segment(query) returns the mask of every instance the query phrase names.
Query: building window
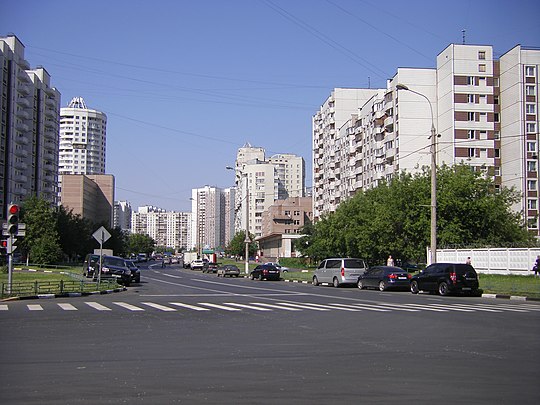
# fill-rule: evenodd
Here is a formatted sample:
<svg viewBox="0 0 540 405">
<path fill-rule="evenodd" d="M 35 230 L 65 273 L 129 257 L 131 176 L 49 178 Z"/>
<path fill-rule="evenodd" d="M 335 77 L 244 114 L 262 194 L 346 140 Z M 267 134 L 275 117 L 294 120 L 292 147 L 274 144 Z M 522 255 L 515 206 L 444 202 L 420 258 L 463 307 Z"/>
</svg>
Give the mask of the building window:
<svg viewBox="0 0 540 405">
<path fill-rule="evenodd" d="M 486 65 L 484 64 L 479 64 L 478 67 L 478 71 L 481 72 L 486 72 Z"/>
<path fill-rule="evenodd" d="M 494 176 L 500 176 L 501 174 L 501 170 L 499 166 L 495 166 L 494 169 Z"/>
<path fill-rule="evenodd" d="M 494 134 L 494 138 L 495 140 L 499 140 L 500 138 L 500 133 L 499 131 L 495 131 Z"/>
<path fill-rule="evenodd" d="M 527 152 L 536 152 L 536 142 L 532 141 L 531 142 L 527 142 Z"/>
<path fill-rule="evenodd" d="M 531 210 L 536 210 L 537 208 L 537 200 L 535 199 L 528 199 L 528 209 Z"/>
<path fill-rule="evenodd" d="M 475 103 L 475 98 L 474 94 L 468 94 L 468 103 Z"/>
<path fill-rule="evenodd" d="M 469 158 L 474 157 L 475 157 L 475 149 L 473 148 L 468 148 L 468 156 Z"/>
<path fill-rule="evenodd" d="M 535 218 L 529 218 L 528 221 L 528 228 L 533 229 L 537 229 L 538 225 L 537 224 L 537 219 Z"/>
<path fill-rule="evenodd" d="M 485 60 L 486 58 L 486 52 L 484 51 L 478 51 L 478 59 L 481 60 Z"/>
<path fill-rule="evenodd" d="M 534 104 L 526 104 L 526 113 L 529 114 L 536 114 L 536 105 Z"/>
<path fill-rule="evenodd" d="M 468 139 L 473 140 L 471 139 L 475 139 L 475 131 L 473 130 L 468 130 Z"/>
<path fill-rule="evenodd" d="M 536 172 L 537 170 L 537 162 L 533 160 L 531 161 L 527 161 L 527 171 L 530 172 Z"/>
<path fill-rule="evenodd" d="M 530 76 L 534 77 L 535 75 L 535 66 L 526 66 L 525 69 L 525 74 L 526 76 Z"/>
<path fill-rule="evenodd" d="M 473 112 L 469 112 L 467 113 L 468 115 L 468 121 L 475 121 L 475 113 Z"/>
<path fill-rule="evenodd" d="M 496 148 L 494 150 L 494 154 L 495 158 L 500 158 L 500 149 Z"/>
<path fill-rule="evenodd" d="M 467 79 L 467 85 L 475 85 L 475 80 L 474 76 L 468 76 Z"/>
<path fill-rule="evenodd" d="M 494 122 L 500 122 L 500 114 L 498 113 L 494 113 Z M 482 112 L 481 114 L 483 114 Z"/>
<path fill-rule="evenodd" d="M 537 187 L 537 181 L 535 180 L 528 180 L 527 183 L 527 190 L 532 191 L 536 191 Z"/>
<path fill-rule="evenodd" d="M 536 133 L 536 123 L 534 122 L 528 122 L 526 125 L 527 133 Z"/>
<path fill-rule="evenodd" d="M 536 95 L 535 86 L 533 85 L 527 85 L 526 88 L 526 95 L 529 96 L 534 96 Z"/>
</svg>

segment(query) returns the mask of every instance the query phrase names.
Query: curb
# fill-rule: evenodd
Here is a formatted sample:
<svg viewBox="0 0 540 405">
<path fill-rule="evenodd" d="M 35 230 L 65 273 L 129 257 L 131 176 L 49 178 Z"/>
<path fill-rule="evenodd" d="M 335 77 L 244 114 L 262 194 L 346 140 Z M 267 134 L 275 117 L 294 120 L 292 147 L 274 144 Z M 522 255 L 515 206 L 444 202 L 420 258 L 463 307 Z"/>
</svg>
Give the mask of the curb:
<svg viewBox="0 0 540 405">
<path fill-rule="evenodd" d="M 40 294 L 32 296 L 18 297 L 9 297 L 5 299 L 0 300 L 0 302 L 12 301 L 19 300 L 44 299 L 62 298 L 73 297 L 77 297 L 95 295 L 100 295 L 105 294 L 116 293 L 124 291 L 128 291 L 126 287 L 123 287 L 111 290 L 97 291 L 79 293 L 75 293 L 51 294 Z"/>
</svg>

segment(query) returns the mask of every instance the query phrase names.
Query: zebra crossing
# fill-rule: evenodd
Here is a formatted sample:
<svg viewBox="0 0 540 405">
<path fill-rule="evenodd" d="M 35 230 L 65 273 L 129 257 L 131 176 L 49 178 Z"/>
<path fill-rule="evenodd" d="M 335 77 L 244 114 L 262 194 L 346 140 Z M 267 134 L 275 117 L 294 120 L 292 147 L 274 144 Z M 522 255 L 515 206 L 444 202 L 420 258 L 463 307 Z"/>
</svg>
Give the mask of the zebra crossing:
<svg viewBox="0 0 540 405">
<path fill-rule="evenodd" d="M 167 312 L 212 311 L 239 312 L 243 311 L 260 312 L 282 311 L 287 312 L 313 311 L 320 312 L 336 311 L 353 312 L 375 312 L 380 313 L 397 312 L 474 313 L 501 313 L 505 312 L 520 313 L 540 312 L 540 305 L 532 304 L 505 304 L 453 303 L 449 304 L 439 303 L 427 303 L 423 304 L 415 303 L 400 304 L 388 303 L 317 303 L 282 301 L 260 302 L 225 302 L 221 303 L 203 302 L 194 303 L 174 302 L 159 303 L 146 301 L 135 303 L 129 303 L 120 301 L 104 304 L 92 301 L 77 302 L 76 304 L 68 303 L 27 304 L 22 307 L 28 311 L 43 311 L 47 310 L 76 311 L 84 309 L 91 309 L 99 312 L 118 311 L 139 312 L 156 311 Z M 0 312 L 9 311 L 14 304 L 0 304 Z"/>
</svg>

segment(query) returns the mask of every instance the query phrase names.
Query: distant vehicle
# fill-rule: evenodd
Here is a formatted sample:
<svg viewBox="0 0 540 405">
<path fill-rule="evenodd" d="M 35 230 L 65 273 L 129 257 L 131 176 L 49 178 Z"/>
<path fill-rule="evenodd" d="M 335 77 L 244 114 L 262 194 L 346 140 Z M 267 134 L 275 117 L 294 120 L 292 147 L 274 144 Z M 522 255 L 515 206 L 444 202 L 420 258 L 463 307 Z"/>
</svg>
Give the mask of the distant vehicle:
<svg viewBox="0 0 540 405">
<path fill-rule="evenodd" d="M 148 261 L 148 257 L 146 253 L 138 253 L 137 258 L 138 261 L 141 262 L 146 262 Z"/>
<path fill-rule="evenodd" d="M 265 264 L 261 265 L 257 265 L 250 273 L 249 278 L 252 280 L 256 279 L 261 281 L 265 279 L 268 280 L 280 280 L 280 270 L 274 266 Z"/>
<path fill-rule="evenodd" d="M 216 273 L 218 269 L 219 265 L 219 263 L 208 263 L 204 265 L 203 272 L 212 273 Z"/>
<path fill-rule="evenodd" d="M 198 253 L 196 252 L 185 252 L 183 255 L 183 267 L 186 268 L 190 268 L 190 263 L 198 258 Z"/>
<path fill-rule="evenodd" d="M 445 296 L 454 293 L 467 293 L 476 296 L 479 292 L 479 283 L 477 274 L 473 267 L 469 264 L 439 263 L 435 263 L 428 266 L 419 273 L 412 276 L 410 283 L 410 289 L 413 294 L 417 294 L 420 291 L 438 292 L 440 295 Z"/>
<path fill-rule="evenodd" d="M 357 284 L 359 276 L 363 274 L 367 269 L 367 265 L 363 259 L 355 258 L 330 258 L 322 261 L 314 273 L 312 280 L 312 283 L 315 287 L 321 283 L 331 283 L 335 288 L 345 284 Z"/>
<path fill-rule="evenodd" d="M 131 271 L 128 266 L 127 262 L 123 258 L 115 256 L 107 256 L 102 256 L 101 279 L 116 279 L 118 283 L 129 286 L 131 282 Z M 96 280 L 97 278 L 97 271 L 95 271 L 93 275 L 93 279 Z"/>
<path fill-rule="evenodd" d="M 140 277 L 140 270 L 135 264 L 134 260 L 128 259 L 125 260 L 125 261 L 129 268 L 131 272 L 131 281 L 136 283 L 140 283 L 141 278 Z"/>
<path fill-rule="evenodd" d="M 239 268 L 235 265 L 226 265 L 222 266 L 217 269 L 217 274 L 218 278 L 220 276 L 224 277 L 228 276 L 230 277 L 234 276 L 235 277 L 239 277 L 240 273 L 240 272 Z"/>
<path fill-rule="evenodd" d="M 277 268 L 282 272 L 288 272 L 289 270 L 290 269 L 286 267 L 274 262 L 266 262 L 265 265 L 269 265 L 273 266 Z"/>
<path fill-rule="evenodd" d="M 388 266 L 375 266 L 368 269 L 364 274 L 359 277 L 357 284 L 359 289 L 370 288 L 378 288 L 381 292 L 390 289 L 396 289 L 409 290 L 409 281 L 412 275 L 400 267 Z"/>
<path fill-rule="evenodd" d="M 193 270 L 203 270 L 203 269 L 205 266 L 204 261 L 200 259 L 195 259 L 197 260 L 193 260 L 190 264 L 190 268 Z"/>
</svg>

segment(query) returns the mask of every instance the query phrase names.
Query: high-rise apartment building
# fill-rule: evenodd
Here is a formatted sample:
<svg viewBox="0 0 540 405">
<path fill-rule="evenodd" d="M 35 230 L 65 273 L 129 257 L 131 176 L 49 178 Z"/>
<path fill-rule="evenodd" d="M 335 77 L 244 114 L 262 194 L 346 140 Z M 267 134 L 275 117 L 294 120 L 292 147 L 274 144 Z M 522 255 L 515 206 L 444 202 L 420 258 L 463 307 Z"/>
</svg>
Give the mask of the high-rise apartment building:
<svg viewBox="0 0 540 405">
<path fill-rule="evenodd" d="M 139 207 L 137 212 L 132 212 L 131 225 L 132 233 L 145 234 L 151 237 L 155 241 L 157 246 L 170 247 L 176 250 L 188 250 L 191 246 L 191 213 L 187 212 L 179 212 L 169 211 L 153 206 Z"/>
<path fill-rule="evenodd" d="M 305 164 L 303 158 L 292 154 L 277 154 L 266 160 L 264 149 L 247 144 L 238 150 L 235 166 L 236 200 L 236 208 L 235 231 L 246 230 L 246 217 L 248 220 L 249 232 L 256 237 L 262 236 L 262 226 L 263 214 L 276 200 L 291 197 L 303 197 L 305 190 Z"/>
<path fill-rule="evenodd" d="M 85 103 L 83 97 L 74 97 L 67 106 L 60 109 L 60 138 L 59 161 L 59 174 L 104 174 L 106 165 L 106 134 L 107 116 L 102 112 L 88 108 Z"/>
<path fill-rule="evenodd" d="M 350 105 L 340 108 L 334 100 L 334 92 L 313 119 L 314 218 L 318 219 L 323 213 L 334 211 L 341 201 L 362 190 L 377 186 L 381 180 L 390 178 L 403 170 L 414 172 L 430 164 L 431 126 L 435 126 L 437 133 L 437 165 L 464 163 L 493 177 L 496 187 L 502 185 L 515 188 L 524 195 L 521 204 L 513 208 L 524 213 L 528 220 L 529 229 L 538 231 L 538 130 L 537 99 L 540 50 L 522 49 L 520 45 L 496 60 L 490 45 L 459 45 L 451 44 L 437 56 L 437 67 L 433 69 L 420 69 L 400 68 L 385 89 L 370 89 L 371 95 L 367 100 L 359 100 L 356 110 L 352 114 Z M 335 120 L 339 109 L 341 121 Z"/>
<path fill-rule="evenodd" d="M 131 231 L 131 221 L 132 211 L 131 204 L 127 201 L 115 201 L 113 211 L 113 228 L 119 228 L 124 231 Z"/>
<path fill-rule="evenodd" d="M 0 38 L 0 206 L 0 220 L 5 218 L 8 203 L 19 203 L 31 195 L 36 195 L 47 200 L 56 206 L 57 200 L 58 162 L 58 141 L 60 93 L 50 84 L 50 75 L 42 66 L 32 69 L 24 57 L 24 46 L 16 36 L 10 35 Z"/>
</svg>

